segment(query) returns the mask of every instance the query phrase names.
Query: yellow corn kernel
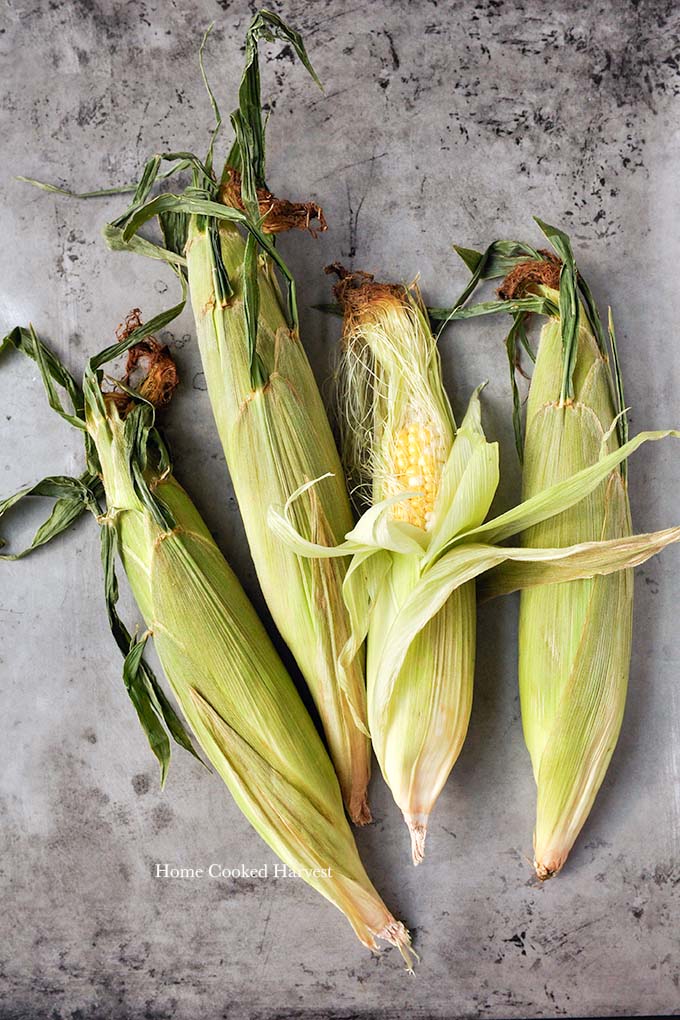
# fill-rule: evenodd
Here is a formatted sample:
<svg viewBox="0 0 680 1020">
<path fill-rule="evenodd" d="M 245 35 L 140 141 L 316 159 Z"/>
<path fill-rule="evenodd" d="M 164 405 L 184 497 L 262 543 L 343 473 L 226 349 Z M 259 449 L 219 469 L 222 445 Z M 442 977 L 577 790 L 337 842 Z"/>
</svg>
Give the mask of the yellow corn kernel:
<svg viewBox="0 0 680 1020">
<path fill-rule="evenodd" d="M 386 485 L 386 495 L 396 495 L 402 492 L 413 491 L 421 492 L 422 496 L 414 497 L 396 504 L 391 512 L 393 518 L 426 530 L 432 522 L 434 506 L 440 483 L 445 461 L 445 448 L 443 440 L 434 422 L 420 422 L 414 420 L 399 429 L 393 441 L 393 472 Z"/>
</svg>

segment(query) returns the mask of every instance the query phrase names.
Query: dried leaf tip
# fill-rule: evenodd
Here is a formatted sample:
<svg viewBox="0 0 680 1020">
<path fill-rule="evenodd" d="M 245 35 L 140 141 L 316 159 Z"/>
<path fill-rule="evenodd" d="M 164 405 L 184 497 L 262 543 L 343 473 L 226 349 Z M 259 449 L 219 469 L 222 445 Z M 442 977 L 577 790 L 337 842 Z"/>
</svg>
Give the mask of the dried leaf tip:
<svg viewBox="0 0 680 1020">
<path fill-rule="evenodd" d="M 364 826 L 373 823 L 373 817 L 369 806 L 366 792 L 364 792 L 360 801 L 351 803 L 348 809 L 351 818 L 354 824 L 358 826 Z"/>
<path fill-rule="evenodd" d="M 404 817 L 408 827 L 411 839 L 412 858 L 414 866 L 418 866 L 424 859 L 425 842 L 427 833 L 427 818 L 421 820 L 405 814 Z"/>
<path fill-rule="evenodd" d="M 297 203 L 276 197 L 264 187 L 257 187 L 257 195 L 260 215 L 264 218 L 260 228 L 266 234 L 274 234 L 293 229 L 307 230 L 315 239 L 318 234 L 327 230 L 327 223 L 321 206 L 313 202 Z M 241 187 L 241 173 L 230 167 L 226 180 L 220 188 L 219 197 L 222 203 L 245 213 Z"/>
<path fill-rule="evenodd" d="M 413 948 L 411 942 L 410 934 L 404 925 L 400 922 L 395 920 L 387 925 L 377 933 L 377 938 L 382 940 L 397 948 L 405 962 L 407 971 L 411 975 L 415 974 L 413 966 L 414 962 L 420 962 L 420 958 Z"/>
</svg>

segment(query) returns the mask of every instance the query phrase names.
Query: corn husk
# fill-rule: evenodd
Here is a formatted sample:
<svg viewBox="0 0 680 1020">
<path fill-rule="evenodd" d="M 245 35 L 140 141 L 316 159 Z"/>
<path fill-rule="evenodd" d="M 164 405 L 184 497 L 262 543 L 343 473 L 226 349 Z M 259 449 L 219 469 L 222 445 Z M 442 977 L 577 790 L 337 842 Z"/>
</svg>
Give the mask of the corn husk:
<svg viewBox="0 0 680 1020">
<path fill-rule="evenodd" d="M 522 592 L 519 628 L 519 680 L 523 727 L 537 785 L 537 809 L 534 842 L 535 869 L 539 878 L 547 879 L 561 870 L 591 809 L 610 762 L 622 725 L 631 655 L 633 599 L 633 573 L 629 571 Z M 523 493 L 527 498 L 595 462 L 603 452 L 619 449 L 625 410 L 616 404 L 618 391 L 605 348 L 600 346 L 584 306 L 577 306 L 576 321 L 568 326 L 574 336 L 563 338 L 568 320 L 563 308 L 543 326 L 527 404 L 524 449 Z M 628 537 L 632 530 L 626 480 L 619 466 L 581 504 L 525 532 L 526 545 L 561 545 Z M 541 261 L 520 265 L 509 275 L 502 288 L 505 297 L 531 291 L 560 307 L 560 265 L 545 256 Z M 568 247 L 563 291 L 572 286 L 571 252 Z"/>
<path fill-rule="evenodd" d="M 81 412 L 69 416 L 85 433 L 90 467 L 96 463 L 105 501 L 104 513 L 98 505 L 101 490 L 87 493 L 87 504 L 100 521 L 108 612 L 114 634 L 126 655 L 123 677 L 148 737 L 165 770 L 169 756 L 168 733 L 190 748 L 185 731 L 141 655 L 151 635 L 170 686 L 201 749 L 222 778 L 245 816 L 282 861 L 343 912 L 363 944 L 375 950 L 379 938 L 397 946 L 410 967 L 409 936 L 382 902 L 363 869 L 344 811 L 340 789 L 330 759 L 294 686 L 254 610 L 188 496 L 173 477 L 168 453 L 153 425 L 153 392 L 158 393 L 168 354 L 154 348 L 155 363 L 137 397 L 126 385 L 115 393 L 103 393 L 97 359 L 87 368 Z M 148 629 L 138 642 L 125 629 L 117 613 L 116 552 Z M 11 342 L 38 360 L 50 385 L 49 354 L 34 335 L 16 330 Z M 136 329 L 112 351 L 116 354 L 133 344 L 140 331 Z"/>
<path fill-rule="evenodd" d="M 560 257 L 511 242 L 495 243 L 477 262 L 470 251 L 463 254 L 477 278 L 508 274 L 500 289 L 496 310 L 510 311 L 514 320 L 508 339 L 516 401 L 516 432 L 522 454 L 518 391 L 514 382 L 516 344 L 528 345 L 523 322 L 529 312 L 545 315 L 527 401 L 523 447 L 523 498 L 530 503 L 567 481 L 597 469 L 600 483 L 569 508 L 522 531 L 524 548 L 583 546 L 597 559 L 602 554 L 620 550 L 622 570 L 605 574 L 560 573 L 555 563 L 547 571 L 539 564 L 505 564 L 484 579 L 487 595 L 522 588 L 519 628 L 519 682 L 523 729 L 538 789 L 534 843 L 535 870 L 543 880 L 560 871 L 592 807 L 615 748 L 624 713 L 632 640 L 633 579 L 631 567 L 641 560 L 631 554 L 636 545 L 642 558 L 677 538 L 676 529 L 650 536 L 632 536 L 624 453 L 635 445 L 627 442 L 626 410 L 611 317 L 608 344 L 589 289 L 576 271 L 568 238 L 560 230 L 538 222 Z M 494 311 L 493 302 L 454 312 L 454 318 Z M 598 471 L 609 459 L 611 472 Z"/>
<path fill-rule="evenodd" d="M 325 557 L 354 553 L 343 591 L 352 619 L 352 639 L 342 654 L 347 660 L 366 635 L 369 724 L 378 762 L 410 829 L 414 863 L 421 861 L 428 817 L 463 744 L 469 720 L 474 666 L 475 577 L 484 597 L 563 580 L 603 577 L 625 584 L 625 576 L 614 572 L 633 566 L 680 538 L 680 529 L 627 538 L 607 530 L 595 538 L 578 534 L 567 548 L 552 543 L 551 522 L 599 493 L 617 467 L 638 445 L 669 433 L 645 433 L 622 445 L 605 443 L 593 463 L 528 496 L 522 504 L 483 524 L 498 483 L 498 446 L 485 441 L 478 390 L 457 432 L 443 391 L 436 347 L 417 292 L 382 286 L 357 276 L 344 280 L 340 296 L 346 307 L 343 401 L 350 474 L 372 504 L 338 549 L 325 549 L 308 542 L 296 531 L 291 512 L 295 499 L 269 516 L 273 530 L 302 555 Z M 437 451 L 438 470 L 394 472 L 395 450 L 412 424 L 423 430 Z M 510 536 L 544 526 L 547 545 L 510 547 L 502 544 Z"/>
<path fill-rule="evenodd" d="M 284 503 L 302 483 L 325 474 L 324 479 L 295 504 L 296 527 L 312 541 L 327 545 L 340 541 L 353 525 L 342 468 L 318 389 L 297 332 L 288 327 L 270 260 L 261 260 L 259 275 L 260 311 L 257 344 L 260 381 L 252 385 L 243 302 L 243 270 L 246 242 L 234 224 L 220 225 L 221 260 L 228 272 L 233 293 L 228 305 L 218 303 L 214 288 L 214 255 L 209 232 L 193 217 L 186 249 L 189 285 L 199 345 L 210 399 L 261 587 L 277 627 L 293 653 L 314 696 L 351 818 L 358 823 L 370 820 L 365 792 L 369 776 L 369 744 L 366 732 L 366 699 L 362 653 L 346 668 L 338 667 L 338 657 L 350 634 L 349 618 L 341 595 L 347 562 L 310 560 L 299 557 L 276 539 L 267 525 L 267 507 Z"/>
<path fill-rule="evenodd" d="M 519 680 L 523 727 L 537 785 L 537 809 L 534 842 L 535 869 L 543 880 L 560 871 L 590 811 L 616 745 L 624 714 L 632 641 L 633 576 L 630 569 L 606 576 L 547 586 L 521 593 L 519 628 Z M 560 319 L 543 326 L 527 405 L 524 456 L 523 493 L 527 498 L 598 460 L 602 445 L 609 451 L 619 447 L 609 367 L 589 327 L 579 326 L 572 398 L 567 403 L 558 399 L 564 370 Z M 524 533 L 526 545 L 564 545 L 630 536 L 631 524 L 627 487 L 619 467 L 576 507 Z M 545 295 L 558 302 L 558 293 L 545 288 Z"/>
<path fill-rule="evenodd" d="M 398 670 L 393 675 L 384 669 L 386 648 L 401 608 L 418 584 L 423 560 L 451 531 L 451 516 L 458 516 L 466 495 L 459 485 L 466 468 L 471 489 L 478 483 L 470 477 L 478 470 L 495 478 L 497 471 L 496 448 L 486 443 L 480 429 L 477 396 L 458 436 L 442 382 L 438 352 L 417 289 L 382 285 L 357 274 L 342 279 L 335 292 L 345 311 L 339 399 L 346 467 L 360 501 L 372 507 L 391 500 L 387 519 L 409 539 L 405 548 L 385 549 L 381 578 L 371 596 L 367 637 L 367 683 L 369 728 L 379 766 L 410 831 L 413 863 L 422 862 L 429 816 L 463 745 L 470 718 L 474 669 L 476 604 L 474 580 L 457 589 L 412 640 Z M 472 511 L 468 523 L 480 523 L 488 508 L 483 504 Z M 458 457 L 451 459 L 455 444 Z"/>
<path fill-rule="evenodd" d="M 219 183 L 212 172 L 213 143 L 205 160 L 184 156 L 169 172 L 193 167 L 192 185 L 181 195 L 148 196 L 160 173 L 160 156 L 149 161 L 131 208 L 106 230 L 109 244 L 165 259 L 187 277 L 207 389 L 260 585 L 277 628 L 293 654 L 316 704 L 349 814 L 356 823 L 371 821 L 367 798 L 370 763 L 363 652 L 342 668 L 338 654 L 349 638 L 350 624 L 341 593 L 348 562 L 321 563 L 302 558 L 274 539 L 265 522 L 269 505 L 280 505 L 309 480 L 323 475 L 325 480 L 297 501 L 293 511 L 298 529 L 310 541 L 325 544 L 339 543 L 354 523 L 341 465 L 321 396 L 300 339 L 293 281 L 271 237 L 290 228 L 326 228 L 320 208 L 312 203 L 296 204 L 275 198 L 266 188 L 264 177 L 264 129 L 262 121 L 257 47 L 258 39 L 278 36 L 290 43 L 313 75 L 301 38 L 272 13 L 260 12 L 253 20 L 246 38 L 246 66 L 239 94 L 239 108 L 231 119 L 237 136 Z M 167 246 L 154 246 L 137 235 L 139 227 L 158 216 Z M 275 275 L 278 270 L 288 280 L 288 293 L 284 299 Z"/>
</svg>

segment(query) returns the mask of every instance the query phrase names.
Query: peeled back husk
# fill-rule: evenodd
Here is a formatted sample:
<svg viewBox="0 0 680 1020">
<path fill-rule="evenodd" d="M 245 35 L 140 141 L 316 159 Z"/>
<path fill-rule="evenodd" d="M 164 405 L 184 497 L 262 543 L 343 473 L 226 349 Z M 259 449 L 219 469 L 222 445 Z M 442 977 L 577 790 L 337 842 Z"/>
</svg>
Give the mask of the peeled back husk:
<svg viewBox="0 0 680 1020">
<path fill-rule="evenodd" d="M 470 721 L 474 667 L 476 613 L 474 580 L 456 591 L 423 627 L 413 633 L 402 661 L 394 671 L 386 666 L 403 605 L 418 587 L 428 554 L 455 529 L 455 504 L 465 504 L 464 481 L 474 471 L 472 451 L 487 444 L 475 427 L 476 397 L 463 427 L 456 457 L 452 452 L 458 442 L 451 412 L 443 387 L 438 353 L 416 289 L 377 284 L 363 275 L 344 276 L 336 290 L 345 312 L 341 374 L 341 412 L 343 416 L 343 450 L 351 479 L 367 493 L 369 506 L 391 500 L 381 575 L 366 606 L 368 721 L 374 749 L 384 777 L 410 831 L 413 863 L 422 862 L 428 819 L 462 747 Z"/>
</svg>

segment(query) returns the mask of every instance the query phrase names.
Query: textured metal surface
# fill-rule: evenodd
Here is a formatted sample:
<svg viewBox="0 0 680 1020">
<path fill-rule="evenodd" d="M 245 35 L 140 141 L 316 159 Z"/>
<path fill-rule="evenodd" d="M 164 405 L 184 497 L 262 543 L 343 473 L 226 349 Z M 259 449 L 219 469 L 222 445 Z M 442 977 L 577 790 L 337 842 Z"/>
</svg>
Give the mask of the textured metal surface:
<svg viewBox="0 0 680 1020">
<path fill-rule="evenodd" d="M 469 739 L 433 817 L 426 861 L 416 872 L 409 863 L 407 834 L 378 776 L 371 787 L 376 824 L 357 835 L 367 868 L 391 908 L 414 930 L 422 960 L 416 981 L 406 978 L 394 951 L 374 960 L 354 939 L 344 919 L 298 880 L 155 879 L 153 865 L 274 867 L 274 858 L 243 820 L 217 779 L 178 751 L 164 793 L 121 682 L 119 661 L 104 618 L 96 529 L 85 520 L 53 547 L 0 570 L 0 670 L 2 674 L 2 1018 L 272 1018 L 523 1017 L 680 1012 L 680 635 L 680 554 L 674 549 L 637 571 L 635 632 L 630 697 L 621 740 L 594 811 L 562 876 L 540 888 L 529 871 L 534 789 L 520 727 L 516 686 L 514 598 L 481 608 L 477 685 Z M 427 301 L 443 304 L 459 290 L 467 275 L 450 250 L 451 241 L 480 247 L 498 235 L 540 240 L 529 218 L 536 213 L 571 230 L 581 264 L 602 303 L 613 304 L 634 429 L 679 423 L 680 315 L 677 168 L 680 163 L 680 15 L 670 2 L 445 2 L 293 0 L 280 10 L 303 32 L 326 91 L 322 96 L 280 46 L 270 48 L 263 82 L 273 111 L 269 139 L 271 187 L 323 203 L 331 229 L 316 242 L 299 235 L 282 243 L 300 282 L 304 337 L 320 379 L 326 376 L 338 324 L 309 308 L 329 296 L 322 265 L 337 258 L 389 279 L 420 277 Z M 172 299 L 177 283 L 162 266 L 104 250 L 99 229 L 122 201 L 78 203 L 34 191 L 12 180 L 19 172 L 88 188 L 134 179 L 147 153 L 181 147 L 206 148 L 211 118 L 195 59 L 202 32 L 215 19 L 206 59 L 226 111 L 233 103 L 250 7 L 244 3 L 8 0 L 0 20 L 3 59 L 0 325 L 31 321 L 77 372 L 133 305 L 149 317 Z M 251 595 L 261 604 L 210 414 L 189 314 L 170 329 L 184 383 L 165 419 L 178 470 Z M 49 471 L 73 472 L 82 461 L 78 438 L 47 410 L 34 369 L 10 355 L 2 363 L 0 495 Z M 491 379 L 484 398 L 486 427 L 504 445 L 500 507 L 519 495 L 500 322 L 475 322 L 448 333 L 441 349 L 456 413 L 480 379 Z M 669 442 L 637 454 L 630 466 L 636 528 L 645 531 L 678 522 L 678 453 Z"/>
</svg>

